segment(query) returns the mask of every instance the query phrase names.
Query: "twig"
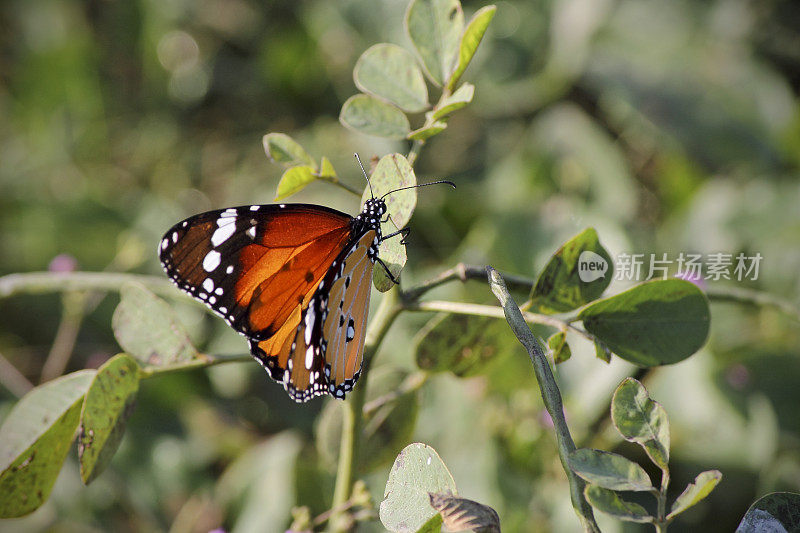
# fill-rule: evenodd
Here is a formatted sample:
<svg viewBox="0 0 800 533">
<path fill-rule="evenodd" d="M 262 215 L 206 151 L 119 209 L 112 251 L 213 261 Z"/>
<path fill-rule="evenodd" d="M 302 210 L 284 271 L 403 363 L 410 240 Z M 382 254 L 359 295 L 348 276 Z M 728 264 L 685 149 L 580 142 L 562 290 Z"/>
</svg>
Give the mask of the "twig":
<svg viewBox="0 0 800 533">
<path fill-rule="evenodd" d="M 572 472 L 568 465 L 568 454 L 576 449 L 567 425 L 563 409 L 563 404 L 560 392 L 545 355 L 537 339 L 530 330 L 519 309 L 511 297 L 501 276 L 492 267 L 486 267 L 491 289 L 502 305 L 507 320 L 512 330 L 528 352 L 534 367 L 534 371 L 539 385 L 544 404 L 553 422 L 561 463 L 569 481 L 572 504 L 586 531 L 596 532 L 600 531 L 594 519 L 592 508 L 585 499 L 583 495 L 584 482 Z"/>
<path fill-rule="evenodd" d="M 10 362 L 0 353 L 0 383 L 10 392 L 18 398 L 22 397 L 35 386 Z"/>
<path fill-rule="evenodd" d="M 709 299 L 716 302 L 732 302 L 741 303 L 758 306 L 766 306 L 773 307 L 792 317 L 796 320 L 800 320 L 800 309 L 788 301 L 768 293 L 749 289 L 729 287 L 709 287 L 704 290 Z"/>
<path fill-rule="evenodd" d="M 55 292 L 91 290 L 118 291 L 125 282 L 131 281 L 141 283 L 157 294 L 175 297 L 183 294 L 164 277 L 121 273 L 91 272 L 34 272 L 13 274 L 0 277 L 0 299 L 19 294 L 39 294 Z"/>
<path fill-rule="evenodd" d="M 67 293 L 62 296 L 62 316 L 52 345 L 41 371 L 40 382 L 43 383 L 61 376 L 66 368 L 73 350 L 82 323 L 87 311 L 87 295 L 83 293 Z"/>
<path fill-rule="evenodd" d="M 454 267 L 445 271 L 431 279 L 403 292 L 402 295 L 404 299 L 411 300 L 415 300 L 430 290 L 450 281 L 457 280 L 465 282 L 471 279 L 485 280 L 486 272 L 485 266 L 468 265 L 463 263 L 459 263 Z M 530 291 L 536 282 L 532 279 L 511 274 L 503 273 L 503 277 L 506 281 L 508 287 L 513 290 L 521 290 Z"/>
</svg>

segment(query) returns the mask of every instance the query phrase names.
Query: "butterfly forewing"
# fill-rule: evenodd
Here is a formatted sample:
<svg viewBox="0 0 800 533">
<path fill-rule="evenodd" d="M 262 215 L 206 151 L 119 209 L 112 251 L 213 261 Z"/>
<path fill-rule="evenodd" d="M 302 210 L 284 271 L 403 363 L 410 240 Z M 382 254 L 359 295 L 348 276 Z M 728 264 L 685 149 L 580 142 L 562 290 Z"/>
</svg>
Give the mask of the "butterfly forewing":
<svg viewBox="0 0 800 533">
<path fill-rule="evenodd" d="M 183 290 L 204 302 L 240 333 L 256 339 L 268 338 L 277 332 L 297 309 L 307 306 L 314 290 L 350 236 L 350 216 L 324 207 L 301 204 L 246 206 L 208 212 L 190 218 L 177 224 L 166 233 L 160 245 L 160 259 L 170 278 Z"/>
</svg>

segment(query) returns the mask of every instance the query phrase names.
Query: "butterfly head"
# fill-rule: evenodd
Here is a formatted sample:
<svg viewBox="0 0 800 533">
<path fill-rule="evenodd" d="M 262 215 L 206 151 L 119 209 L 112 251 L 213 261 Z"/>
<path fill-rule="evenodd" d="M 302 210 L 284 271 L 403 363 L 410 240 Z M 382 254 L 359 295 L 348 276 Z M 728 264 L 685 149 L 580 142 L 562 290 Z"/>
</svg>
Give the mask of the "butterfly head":
<svg viewBox="0 0 800 533">
<path fill-rule="evenodd" d="M 385 201 L 381 198 L 371 198 L 365 202 L 361 212 L 358 217 L 362 223 L 373 229 L 379 229 L 382 217 L 387 211 L 387 207 Z"/>
</svg>

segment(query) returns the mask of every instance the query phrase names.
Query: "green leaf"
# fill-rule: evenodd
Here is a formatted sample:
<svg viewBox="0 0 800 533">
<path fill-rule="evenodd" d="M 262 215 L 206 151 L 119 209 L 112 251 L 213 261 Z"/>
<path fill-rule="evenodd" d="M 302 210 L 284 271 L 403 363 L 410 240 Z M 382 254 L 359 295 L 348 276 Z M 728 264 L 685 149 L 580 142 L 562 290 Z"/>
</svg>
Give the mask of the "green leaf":
<svg viewBox="0 0 800 533">
<path fill-rule="evenodd" d="M 381 43 L 373 46 L 366 50 L 357 61 L 354 71 L 354 79 L 356 86 L 364 92 L 390 102 L 406 112 L 413 113 L 421 112 L 429 108 L 427 89 L 423 75 L 413 55 L 402 47 L 393 44 Z"/>
<path fill-rule="evenodd" d="M 417 190 L 413 188 L 395 192 L 391 192 L 401 188 L 417 186 L 417 180 L 412 167 L 401 153 L 394 153 L 383 156 L 378 162 L 369 180 L 370 186 L 365 189 L 361 200 L 361 207 L 372 197 L 380 197 L 388 193 L 385 199 L 388 214 L 397 229 L 403 228 L 409 221 L 416 206 L 417 198 Z"/>
<path fill-rule="evenodd" d="M 82 400 L 96 372 L 92 370 L 83 370 L 66 375 L 36 387 L 22 398 L 12 409 L 0 429 L 0 518 L 10 518 L 22 516 L 34 511 L 47 500 L 71 445 L 79 420 Z"/>
<path fill-rule="evenodd" d="M 193 359 L 198 356 L 197 350 L 192 346 L 184 329 L 180 324 L 171 307 L 140 284 L 126 283 L 121 290 L 121 300 L 112 317 L 112 326 L 116 338 L 121 347 L 140 362 L 155 366 L 161 366 Z"/>
<path fill-rule="evenodd" d="M 474 86 L 468 83 L 464 83 L 453 93 L 440 101 L 437 106 L 432 112 L 432 119 L 438 120 L 448 116 L 455 111 L 464 107 L 472 101 L 474 94 Z"/>
<path fill-rule="evenodd" d="M 414 140 L 425 141 L 431 137 L 441 133 L 447 126 L 445 122 L 435 121 L 409 133 L 408 138 L 410 140 Z"/>
<path fill-rule="evenodd" d="M 307 153 L 303 147 L 289 136 L 282 133 L 269 133 L 262 138 L 263 146 L 268 157 L 274 162 L 287 166 L 306 165 L 312 167 L 315 171 L 317 168 L 316 163 L 312 157 Z"/>
<path fill-rule="evenodd" d="M 443 372 L 448 371 L 459 377 L 467 377 L 482 374 L 489 363 L 519 349 L 519 345 L 513 337 L 508 335 L 508 327 L 506 323 L 493 318 L 455 314 L 441 313 L 432 318 L 420 331 L 413 340 L 416 353 L 416 363 L 418 367 L 429 372 Z"/>
<path fill-rule="evenodd" d="M 597 510 L 620 520 L 641 523 L 651 523 L 654 519 L 645 508 L 635 503 L 623 500 L 618 494 L 613 491 L 595 485 L 589 484 L 584 490 L 584 494 L 588 502 Z"/>
<path fill-rule="evenodd" d="M 531 294 L 532 302 L 542 311 L 548 313 L 558 313 L 572 310 L 596 299 L 605 291 L 613 277 L 613 263 L 609 254 L 599 242 L 598 236 L 594 228 L 588 228 L 565 243 L 557 250 L 541 273 Z"/>
<path fill-rule="evenodd" d="M 328 158 L 323 155 L 321 159 L 320 169 L 317 175 L 321 178 L 336 178 L 337 174 L 332 164 Z"/>
<path fill-rule="evenodd" d="M 599 341 L 594 341 L 595 352 L 595 356 L 599 359 L 609 364 L 611 359 L 611 354 L 609 350 Z"/>
<path fill-rule="evenodd" d="M 400 109 L 371 96 L 363 94 L 351 96 L 343 105 L 339 117 L 340 122 L 345 126 L 355 131 L 369 135 L 394 139 L 405 139 L 410 132 L 410 125 L 407 117 Z"/>
<path fill-rule="evenodd" d="M 667 518 L 668 521 L 693 506 L 710 494 L 710 493 L 722 479 L 722 475 L 720 471 L 716 470 L 710 470 L 699 474 L 676 499 Z"/>
<path fill-rule="evenodd" d="M 421 443 L 414 443 L 405 447 L 396 458 L 387 482 L 383 500 L 380 505 L 379 517 L 382 523 L 388 530 L 395 532 L 416 531 L 436 513 L 431 506 L 428 493 L 438 493 L 449 491 L 455 495 L 456 489 L 455 483 L 447 468 L 433 448 Z"/>
<path fill-rule="evenodd" d="M 378 257 L 397 281 L 403 268 L 407 261 L 406 245 L 401 244 L 402 236 L 397 236 L 385 240 L 380 243 Z M 376 264 L 373 268 L 373 283 L 376 289 L 380 292 L 387 292 L 396 284 L 389 276 L 383 266 Z"/>
<path fill-rule="evenodd" d="M 765 495 L 751 505 L 738 527 L 735 533 L 767 533 L 779 531 L 800 531 L 800 494 L 787 492 L 776 492 Z"/>
<path fill-rule="evenodd" d="M 278 201 L 298 192 L 314 181 L 319 178 L 314 174 L 314 169 L 309 166 L 302 165 L 300 166 L 294 166 L 286 170 L 283 174 L 278 185 L 274 201 Z"/>
<path fill-rule="evenodd" d="M 566 332 L 562 331 L 558 331 L 550 337 L 547 342 L 548 343 L 548 347 L 555 363 L 557 364 L 568 360 L 571 356 L 571 351 L 566 339 Z"/>
<path fill-rule="evenodd" d="M 643 367 L 677 363 L 690 356 L 702 347 L 708 335 L 710 319 L 708 302 L 704 294 L 692 282 L 676 279 L 645 282 L 618 295 L 598 301 L 584 308 L 577 317 L 583 321 L 585 329 L 594 335 L 616 354 L 628 361 Z"/>
<path fill-rule="evenodd" d="M 396 153 L 381 157 L 369 180 L 370 186 L 364 190 L 361 205 L 374 196 L 379 197 L 403 187 L 413 187 L 417 182 L 413 169 L 402 154 Z M 412 188 L 390 193 L 385 199 L 387 207 L 388 221 L 382 225 L 382 235 L 389 235 L 404 227 L 410 219 L 416 206 L 417 190 Z M 398 235 L 380 243 L 379 257 L 386 265 L 396 280 L 407 260 L 405 245 L 401 244 L 402 237 Z M 376 264 L 373 270 L 373 280 L 376 288 L 381 292 L 389 290 L 394 284 L 381 265 Z"/>
<path fill-rule="evenodd" d="M 460 2 L 456 0 L 413 0 L 408 9 L 405 21 L 406 30 L 430 80 L 436 85 L 441 87 L 448 80 L 456 65 L 464 22 L 463 14 Z"/>
<path fill-rule="evenodd" d="M 440 514 L 436 514 L 432 517 L 419 528 L 416 533 L 440 533 L 442 528 L 443 520 Z"/>
<path fill-rule="evenodd" d="M 139 367 L 136 361 L 126 354 L 118 354 L 109 360 L 99 368 L 84 399 L 81 416 L 81 429 L 78 450 L 81 476 L 83 483 L 88 484 L 103 472 L 110 462 L 122 439 L 127 421 L 133 410 L 139 385 Z"/>
<path fill-rule="evenodd" d="M 621 491 L 645 491 L 653 489 L 650 478 L 641 466 L 620 455 L 599 450 L 581 448 L 571 452 L 568 458 L 569 467 L 579 476 L 588 482 L 610 490 Z"/>
<path fill-rule="evenodd" d="M 496 6 L 492 5 L 488 5 L 483 7 L 475 13 L 465 29 L 460 42 L 457 66 L 447 82 L 447 90 L 452 91 L 460 79 L 473 57 L 486 31 L 496 12 Z"/>
<path fill-rule="evenodd" d="M 633 378 L 626 378 L 617 388 L 612 398 L 611 413 L 613 423 L 622 436 L 628 441 L 637 443 L 643 446 L 648 455 L 658 467 L 665 471 L 669 462 L 670 446 L 670 433 L 667 413 L 661 405 L 651 399 L 642 384 Z"/>
</svg>

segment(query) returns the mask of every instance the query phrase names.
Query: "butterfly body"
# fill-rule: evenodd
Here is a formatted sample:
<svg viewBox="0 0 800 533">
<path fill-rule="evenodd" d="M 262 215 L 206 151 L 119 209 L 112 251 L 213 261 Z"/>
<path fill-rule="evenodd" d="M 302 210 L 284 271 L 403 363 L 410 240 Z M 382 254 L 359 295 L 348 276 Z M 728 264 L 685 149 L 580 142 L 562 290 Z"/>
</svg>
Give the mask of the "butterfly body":
<svg viewBox="0 0 800 533">
<path fill-rule="evenodd" d="M 165 234 L 159 248 L 161 262 L 171 280 L 180 288 L 208 306 L 238 332 L 248 338 L 252 355 L 265 367 L 271 377 L 282 384 L 291 398 L 300 403 L 325 393 L 341 399 L 353 386 L 360 375 L 366 318 L 368 312 L 373 267 L 378 258 L 378 247 L 383 238 L 380 225 L 387 206 L 383 200 L 374 198 L 367 201 L 356 218 L 332 209 L 310 204 L 286 204 L 245 206 L 201 213 L 178 223 Z"/>
</svg>

